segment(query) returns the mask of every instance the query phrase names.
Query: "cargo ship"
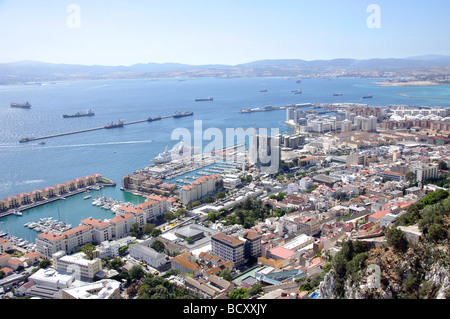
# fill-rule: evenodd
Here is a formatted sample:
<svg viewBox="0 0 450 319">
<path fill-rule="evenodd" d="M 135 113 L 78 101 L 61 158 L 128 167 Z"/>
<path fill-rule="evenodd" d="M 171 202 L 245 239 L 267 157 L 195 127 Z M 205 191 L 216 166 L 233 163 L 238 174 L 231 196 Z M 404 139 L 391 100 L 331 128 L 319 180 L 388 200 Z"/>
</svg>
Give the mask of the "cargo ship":
<svg viewBox="0 0 450 319">
<path fill-rule="evenodd" d="M 192 147 L 184 146 L 184 141 L 181 141 L 178 147 L 175 147 L 170 150 L 167 150 L 167 145 L 165 149 L 165 150 L 156 157 L 151 160 L 156 164 L 168 163 L 169 162 L 176 159 L 179 159 L 190 156 L 200 153 L 200 149 L 197 147 Z"/>
<path fill-rule="evenodd" d="M 72 114 L 65 114 L 64 113 L 63 118 L 74 118 L 79 117 L 94 116 L 95 114 L 96 113 L 91 110 L 84 112 L 79 112 Z"/>
<path fill-rule="evenodd" d="M 364 99 L 371 98 L 373 97 L 372 94 L 370 94 L 366 96 L 363 96 Z"/>
<path fill-rule="evenodd" d="M 116 123 L 111 122 L 111 123 L 103 127 L 106 129 L 109 129 L 123 127 L 124 123 L 124 120 L 120 120 Z"/>
<path fill-rule="evenodd" d="M 190 111 L 182 112 L 181 113 L 177 111 L 173 114 L 173 118 L 179 118 L 187 116 L 189 116 L 193 115 L 193 112 Z"/>
<path fill-rule="evenodd" d="M 341 96 L 344 94 L 340 92 L 337 93 L 334 93 L 333 96 Z"/>
<path fill-rule="evenodd" d="M 195 101 L 213 101 L 213 97 L 209 97 L 207 98 L 196 98 Z"/>
<path fill-rule="evenodd" d="M 24 103 L 11 103 L 10 106 L 14 108 L 22 108 L 27 109 L 31 108 L 31 105 L 28 101 Z"/>
<path fill-rule="evenodd" d="M 263 89 L 258 92 L 264 92 L 262 93 L 269 91 L 267 89 Z"/>
</svg>

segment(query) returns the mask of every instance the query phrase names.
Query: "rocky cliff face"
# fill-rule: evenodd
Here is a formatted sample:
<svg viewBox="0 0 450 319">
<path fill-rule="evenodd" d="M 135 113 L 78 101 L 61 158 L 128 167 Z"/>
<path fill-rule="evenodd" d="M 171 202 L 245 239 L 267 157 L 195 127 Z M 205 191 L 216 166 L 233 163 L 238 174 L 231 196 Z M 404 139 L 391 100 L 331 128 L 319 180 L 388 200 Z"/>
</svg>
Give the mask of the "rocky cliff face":
<svg viewBox="0 0 450 319">
<path fill-rule="evenodd" d="M 441 299 L 450 298 L 450 278 L 449 270 L 450 260 L 447 246 L 419 246 L 421 247 L 410 248 L 406 253 L 399 253 L 391 249 L 376 248 L 371 250 L 369 259 L 365 262 L 365 267 L 356 274 L 356 278 L 348 275 L 341 280 L 343 293 L 338 293 L 336 272 L 332 269 L 324 278 L 319 287 L 319 299 L 337 299 L 341 295 L 345 299 L 386 299 L 403 298 L 416 299 L 420 298 L 433 299 Z M 378 266 L 379 277 L 371 270 Z"/>
</svg>

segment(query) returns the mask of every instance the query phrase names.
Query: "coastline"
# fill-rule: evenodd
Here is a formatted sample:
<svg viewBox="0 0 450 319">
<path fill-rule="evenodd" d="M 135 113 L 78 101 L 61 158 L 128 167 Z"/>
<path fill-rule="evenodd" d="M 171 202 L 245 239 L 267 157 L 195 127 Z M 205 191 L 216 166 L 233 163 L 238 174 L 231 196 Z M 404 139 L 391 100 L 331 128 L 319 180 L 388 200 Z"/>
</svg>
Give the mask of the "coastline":
<svg viewBox="0 0 450 319">
<path fill-rule="evenodd" d="M 433 86 L 444 85 L 447 83 L 439 83 L 431 81 L 409 81 L 407 82 L 372 82 L 375 84 L 380 87 L 412 87 L 429 86 Z"/>
</svg>

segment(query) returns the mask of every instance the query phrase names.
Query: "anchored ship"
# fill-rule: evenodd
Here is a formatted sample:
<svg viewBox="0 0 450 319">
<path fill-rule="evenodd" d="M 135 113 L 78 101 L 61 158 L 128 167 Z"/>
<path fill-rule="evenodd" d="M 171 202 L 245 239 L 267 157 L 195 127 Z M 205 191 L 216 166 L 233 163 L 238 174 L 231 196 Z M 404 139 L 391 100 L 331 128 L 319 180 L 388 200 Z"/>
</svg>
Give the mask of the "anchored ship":
<svg viewBox="0 0 450 319">
<path fill-rule="evenodd" d="M 179 118 L 187 116 L 189 116 L 193 115 L 193 112 L 189 111 L 184 112 L 180 112 L 176 111 L 173 116 L 173 118 Z"/>
<path fill-rule="evenodd" d="M 124 123 L 124 120 L 120 120 L 116 123 L 111 122 L 109 125 L 103 127 L 106 129 L 109 129 L 114 128 L 123 127 Z"/>
<path fill-rule="evenodd" d="M 195 101 L 213 101 L 213 97 L 209 97 L 207 98 L 196 98 Z"/>
<path fill-rule="evenodd" d="M 31 108 L 31 105 L 28 101 L 24 103 L 11 103 L 10 106 L 14 108 L 23 108 L 27 109 Z"/>
<path fill-rule="evenodd" d="M 95 114 L 96 113 L 91 110 L 84 112 L 79 112 L 72 114 L 65 114 L 64 113 L 63 118 L 73 118 L 77 117 L 94 116 Z"/>
<path fill-rule="evenodd" d="M 85 112 L 79 112 L 72 114 L 65 114 L 64 113 L 63 118 L 74 118 L 79 117 L 92 116 L 96 115 L 94 114 L 96 113 L 91 110 L 89 110 Z"/>
<path fill-rule="evenodd" d="M 167 150 L 167 145 L 165 149 L 165 150 L 156 157 L 151 160 L 156 164 L 166 163 L 176 159 L 184 158 L 185 157 L 194 155 L 200 153 L 200 149 L 197 147 L 192 147 L 184 146 L 184 141 L 181 141 L 178 147 L 175 147 L 170 150 Z"/>
</svg>

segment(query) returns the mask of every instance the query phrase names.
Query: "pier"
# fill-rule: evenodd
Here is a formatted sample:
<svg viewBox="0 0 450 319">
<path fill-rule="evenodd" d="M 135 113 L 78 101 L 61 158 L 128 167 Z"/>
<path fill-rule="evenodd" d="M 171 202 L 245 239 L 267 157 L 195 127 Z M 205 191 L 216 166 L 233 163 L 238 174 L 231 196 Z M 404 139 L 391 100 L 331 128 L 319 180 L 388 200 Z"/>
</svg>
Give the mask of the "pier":
<svg viewBox="0 0 450 319">
<path fill-rule="evenodd" d="M 80 130 L 68 132 L 54 134 L 45 136 L 35 137 L 29 137 L 19 140 L 20 143 L 24 143 L 29 142 L 46 139 L 63 136 L 88 132 L 104 129 L 106 129 L 106 126 L 101 126 L 103 127 L 98 127 Z M 147 118 L 143 120 L 139 120 L 123 123 L 124 126 L 129 125 L 146 122 L 153 122 Z M 159 118 L 162 119 L 171 118 L 175 116 L 175 114 L 170 115 L 162 116 Z"/>
</svg>

